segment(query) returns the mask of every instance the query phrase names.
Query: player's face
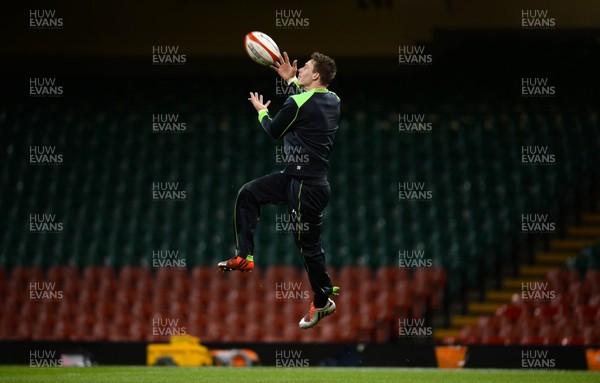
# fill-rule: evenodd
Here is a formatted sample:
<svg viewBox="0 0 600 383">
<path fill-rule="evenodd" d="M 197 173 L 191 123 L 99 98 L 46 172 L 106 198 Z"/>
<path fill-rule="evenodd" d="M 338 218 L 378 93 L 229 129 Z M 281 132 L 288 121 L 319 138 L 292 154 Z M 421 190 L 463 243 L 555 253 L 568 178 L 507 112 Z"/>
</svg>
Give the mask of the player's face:
<svg viewBox="0 0 600 383">
<path fill-rule="evenodd" d="M 298 71 L 298 84 L 301 86 L 306 86 L 311 84 L 315 79 L 315 73 L 313 72 L 314 68 L 314 61 L 311 59 L 305 63 L 303 67 L 301 67 Z"/>
</svg>

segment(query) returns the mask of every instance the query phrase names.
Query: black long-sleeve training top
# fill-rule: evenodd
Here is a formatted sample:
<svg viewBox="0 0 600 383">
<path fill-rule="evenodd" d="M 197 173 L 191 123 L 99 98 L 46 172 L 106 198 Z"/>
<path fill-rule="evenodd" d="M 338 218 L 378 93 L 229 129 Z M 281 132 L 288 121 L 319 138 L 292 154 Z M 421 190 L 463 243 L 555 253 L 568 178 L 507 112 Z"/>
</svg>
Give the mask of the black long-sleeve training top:
<svg viewBox="0 0 600 383">
<path fill-rule="evenodd" d="M 278 154 L 285 166 L 283 172 L 296 178 L 304 180 L 306 184 L 328 185 L 327 174 L 329 163 L 328 159 L 331 152 L 335 136 L 339 126 L 340 112 L 340 99 L 334 92 L 317 88 L 288 97 L 280 111 L 272 119 L 266 110 L 261 110 L 258 115 L 258 119 L 266 132 L 276 139 L 283 139 L 284 143 L 283 152 Z"/>
</svg>

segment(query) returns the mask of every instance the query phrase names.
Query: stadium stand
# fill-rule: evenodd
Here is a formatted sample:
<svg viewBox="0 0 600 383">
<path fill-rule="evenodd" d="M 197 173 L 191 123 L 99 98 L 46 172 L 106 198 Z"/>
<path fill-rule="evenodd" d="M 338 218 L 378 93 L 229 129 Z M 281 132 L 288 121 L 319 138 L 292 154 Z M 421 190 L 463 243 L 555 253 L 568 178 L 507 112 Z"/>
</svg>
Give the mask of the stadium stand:
<svg viewBox="0 0 600 383">
<path fill-rule="evenodd" d="M 107 97 L 103 94 L 37 104 L 16 99 L 0 111 L 8 156 L 2 163 L 0 198 L 6 217 L 0 224 L 0 292 L 5 296 L 0 321 L 2 339 L 142 340 L 152 338 L 151 319 L 157 316 L 183 317 L 189 332 L 207 341 L 358 340 L 385 342 L 397 340 L 397 319 L 404 316 L 429 319 L 440 310 L 449 316 L 448 301 L 463 300 L 467 292 L 506 274 L 499 266 L 520 261 L 516 250 L 526 241 L 520 227 L 522 213 L 547 213 L 560 229 L 568 216 L 578 218 L 597 196 L 599 153 L 597 107 L 588 101 L 536 100 L 453 95 L 377 97 L 390 91 L 369 85 L 336 89 L 344 102 L 344 113 L 334 150 L 330 175 L 333 195 L 326 213 L 323 236 L 335 281 L 345 291 L 338 299 L 340 307 L 354 307 L 360 301 L 360 314 L 343 310 L 313 332 L 300 334 L 296 323 L 308 305 L 306 300 L 273 303 L 274 285 L 279 280 L 307 284 L 291 234 L 275 234 L 276 207 L 265 207 L 256 240 L 258 271 L 251 275 L 215 277 L 213 264 L 232 254 L 231 211 L 238 188 L 250 179 L 282 167 L 275 162 L 275 143 L 260 131 L 255 115 L 243 101 L 247 83 L 231 81 L 223 84 L 223 91 L 209 95 L 192 86 L 174 92 L 175 85 L 154 84 Z M 464 330 L 461 339 L 496 343 L 492 329 L 501 329 L 502 339 L 526 340 L 501 311 L 498 316 Z M 434 125 L 429 133 L 399 133 L 398 120 L 401 113 L 423 114 Z M 153 114 L 174 113 L 187 124 L 185 133 L 153 133 Z M 521 155 L 522 146 L 545 146 L 558 160 L 547 166 L 523 165 Z M 34 302 L 29 297 L 31 282 L 55 282 L 56 290 L 74 299 Z M 433 197 L 426 201 L 398 201 L 398 183 L 423 181 Z M 398 251 L 422 249 L 433 266 L 422 270 L 409 270 L 398 267 Z M 29 147 L 37 145 L 55 148 L 65 159 L 57 165 L 28 164 Z M 28 226 L 31 214 L 52 214 L 64 227 L 60 233 L 33 233 Z M 174 182 L 187 194 L 183 201 L 153 201 L 152 192 L 155 182 Z M 186 261 L 185 270 L 154 269 L 153 252 L 175 250 Z M 533 308 L 511 303 L 530 314 L 524 320 L 537 330 L 530 337 L 543 337 L 552 327 L 535 327 L 546 306 Z M 572 294 L 581 296 L 597 276 L 597 258 L 588 266 L 578 263 L 574 267 L 587 270 Z M 261 308 L 267 310 L 264 326 L 246 326 L 242 334 L 227 331 Z M 580 306 L 569 307 L 568 313 L 588 320 L 599 298 L 594 295 L 580 299 Z M 598 339 L 579 324 L 571 341 Z M 544 323 L 554 327 L 566 314 Z M 273 87 L 271 78 L 263 82 L 263 87 Z M 561 342 L 565 339 L 543 339 L 547 342 Z"/>
<path fill-rule="evenodd" d="M 423 317 L 427 311 L 439 308 L 439 299 L 433 299 L 434 291 L 443 289 L 443 271 L 438 269 L 425 270 L 411 278 L 407 275 L 391 281 L 394 289 L 386 294 L 379 294 L 377 287 L 381 281 L 376 277 L 396 271 L 383 266 L 372 273 L 370 268 L 349 266 L 341 268 L 338 277 L 339 283 L 349 289 L 338 298 L 340 305 L 351 306 L 361 302 L 359 313 L 347 311 L 333 317 L 309 335 L 297 327 L 296 320 L 302 316 L 311 298 L 299 270 L 293 266 L 273 266 L 261 271 L 237 275 L 227 274 L 219 278 L 214 278 L 215 268 L 208 266 L 196 266 L 191 271 L 160 269 L 153 276 L 150 268 L 139 266 L 124 266 L 116 276 L 113 267 L 86 266 L 81 273 L 71 267 L 54 266 L 44 274 L 38 266 L 17 266 L 8 280 L 9 286 L 0 321 L 0 338 L 10 340 L 88 340 L 155 341 L 160 338 L 152 329 L 154 319 L 160 318 L 164 321 L 180 319 L 177 326 L 170 326 L 197 336 L 206 342 L 225 341 L 309 342 L 319 339 L 332 342 L 349 341 L 388 341 L 399 316 Z M 32 299 L 29 283 L 46 286 L 46 290 L 58 294 L 54 299 Z M 431 282 L 431 289 L 422 289 L 418 280 Z M 261 325 L 254 321 L 249 323 L 247 319 L 262 316 Z M 231 328 L 244 330 L 231 332 Z M 399 298 L 396 293 L 406 295 Z"/>
</svg>

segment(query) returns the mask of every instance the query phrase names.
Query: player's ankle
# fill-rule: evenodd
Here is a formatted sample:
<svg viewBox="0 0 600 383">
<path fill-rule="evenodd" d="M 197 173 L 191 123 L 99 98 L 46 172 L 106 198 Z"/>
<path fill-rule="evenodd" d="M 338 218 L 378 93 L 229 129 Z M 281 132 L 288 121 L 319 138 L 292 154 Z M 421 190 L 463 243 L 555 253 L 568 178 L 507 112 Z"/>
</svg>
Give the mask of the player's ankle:
<svg viewBox="0 0 600 383">
<path fill-rule="evenodd" d="M 327 305 L 328 301 L 328 297 L 326 296 L 322 297 L 315 297 L 314 300 L 313 304 L 316 309 L 320 309 L 325 307 Z"/>
</svg>

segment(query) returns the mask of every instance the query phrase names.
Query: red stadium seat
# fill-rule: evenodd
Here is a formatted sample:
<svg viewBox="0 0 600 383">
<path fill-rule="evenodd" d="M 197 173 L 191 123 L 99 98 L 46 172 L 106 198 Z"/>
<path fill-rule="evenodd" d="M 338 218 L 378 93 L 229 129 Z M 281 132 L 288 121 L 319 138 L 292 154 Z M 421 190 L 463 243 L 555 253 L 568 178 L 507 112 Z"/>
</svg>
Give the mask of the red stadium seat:
<svg viewBox="0 0 600 383">
<path fill-rule="evenodd" d="M 400 308 L 405 310 L 409 310 L 412 304 L 412 288 L 410 280 L 401 280 L 396 283 L 393 290 L 389 290 L 391 295 L 392 293 L 395 298 L 395 307 Z"/>
<path fill-rule="evenodd" d="M 109 266 L 88 266 L 84 269 L 82 279 L 87 282 L 98 284 L 103 280 L 110 279 L 115 280 L 115 271 L 113 267 Z"/>
<path fill-rule="evenodd" d="M 227 304 L 233 307 L 240 307 L 238 306 L 243 305 L 248 301 L 247 299 L 247 295 L 248 295 L 246 291 L 242 289 L 233 289 L 228 291 L 226 295 L 222 297 Z"/>
<path fill-rule="evenodd" d="M 150 303 L 148 300 L 140 299 L 136 299 L 131 308 L 130 314 L 135 318 L 148 318 L 152 311 Z"/>
<path fill-rule="evenodd" d="M 187 305 L 189 310 L 194 312 L 203 310 L 209 302 L 213 297 L 208 290 L 192 289 L 187 299 Z"/>
<path fill-rule="evenodd" d="M 594 323 L 597 315 L 600 311 L 599 307 L 589 306 L 577 306 L 574 311 L 574 317 L 579 321 L 581 328 Z"/>
<path fill-rule="evenodd" d="M 59 319 L 54 327 L 53 332 L 53 339 L 66 341 L 71 340 L 75 340 L 72 325 L 73 322 L 71 320 L 67 320 Z"/>
<path fill-rule="evenodd" d="M 295 342 L 300 342 L 303 336 L 305 331 L 301 330 L 296 324 L 292 322 L 287 322 L 283 327 L 281 334 L 280 341 L 284 341 Z M 279 340 L 277 334 L 270 333 L 269 336 L 271 342 Z"/>
<path fill-rule="evenodd" d="M 584 344 L 584 338 L 580 336 L 563 336 L 560 341 L 561 346 L 580 346 Z"/>
<path fill-rule="evenodd" d="M 219 275 L 215 267 L 205 266 L 197 266 L 192 269 L 191 278 L 190 276 L 191 282 L 190 280 L 192 286 L 206 286 L 208 281 L 215 277 Z"/>
<path fill-rule="evenodd" d="M 600 330 L 596 324 L 592 324 L 594 325 L 589 325 L 584 327 L 581 332 L 581 336 L 583 340 L 583 344 L 587 345 L 587 346 L 600 344 Z"/>
<path fill-rule="evenodd" d="M 8 289 L 14 291 L 28 291 L 31 283 L 42 283 L 45 279 L 41 268 L 37 267 L 15 266 L 12 270 L 8 286 Z"/>
<path fill-rule="evenodd" d="M 182 269 L 162 268 L 157 271 L 155 280 L 154 281 L 154 288 L 156 289 L 172 291 L 176 292 L 180 294 L 187 294 L 189 290 L 189 279 L 186 270 Z"/>
<path fill-rule="evenodd" d="M 497 333 L 499 331 L 500 323 L 500 318 L 495 316 L 479 316 L 476 326 L 478 330 L 479 331 L 483 330 Z"/>
<path fill-rule="evenodd" d="M 102 321 L 98 321 L 93 324 L 91 337 L 87 339 L 90 339 L 94 341 L 102 341 L 107 340 L 108 329 L 106 323 Z"/>
<path fill-rule="evenodd" d="M 366 267 L 356 266 L 344 266 L 340 271 L 338 275 L 339 284 L 345 288 L 345 290 L 355 290 L 359 289 L 362 281 L 367 280 L 371 280 L 372 276 L 370 268 Z"/>
<path fill-rule="evenodd" d="M 215 318 L 222 318 L 226 315 L 229 310 L 228 311 L 228 306 L 223 302 L 219 300 L 212 300 L 206 307 L 206 312 L 212 314 L 210 315 L 214 315 Z"/>
<path fill-rule="evenodd" d="M 586 305 L 588 301 L 591 294 L 591 287 L 585 282 L 574 282 L 569 285 L 569 290 L 570 296 L 570 306 L 574 307 L 581 305 Z"/>
<path fill-rule="evenodd" d="M 464 344 L 473 344 L 478 343 L 479 339 L 476 326 L 474 325 L 467 325 L 462 328 L 459 335 L 460 342 Z"/>
<path fill-rule="evenodd" d="M 132 321 L 129 330 L 129 339 L 132 340 L 139 341 L 148 340 L 149 335 L 150 333 L 150 340 L 152 340 L 151 333 L 152 331 L 146 323 L 146 322 L 140 320 Z"/>
<path fill-rule="evenodd" d="M 503 305 L 496 310 L 496 315 L 499 316 L 508 318 L 513 323 L 517 321 L 524 313 L 524 308 L 522 305 L 514 304 L 507 304 Z"/>
<path fill-rule="evenodd" d="M 97 289 L 89 287 L 84 287 L 80 292 L 78 299 L 78 305 L 80 309 L 84 311 L 89 312 L 93 311 L 98 299 Z"/>
<path fill-rule="evenodd" d="M 545 345 L 549 345 L 558 344 L 559 342 L 558 336 L 557 334 L 557 330 L 553 325 L 549 324 L 545 324 L 540 327 L 540 328 L 538 336 L 542 338 L 542 343 Z"/>
<path fill-rule="evenodd" d="M 359 296 L 354 292 L 344 292 L 334 299 L 337 305 L 345 307 L 355 307 L 359 305 Z M 393 300 L 392 300 L 390 292 L 386 291 L 382 291 L 378 296 L 377 294 L 376 300 L 381 301 L 385 301 L 384 305 L 393 305 Z"/>
<path fill-rule="evenodd" d="M 569 289 L 569 285 L 580 280 L 578 272 L 575 270 L 571 270 L 555 268 L 548 271 L 546 275 L 546 280 L 549 284 L 548 289 L 557 292 L 563 292 Z"/>
<path fill-rule="evenodd" d="M 117 312 L 114 317 L 110 322 L 106 334 L 107 340 L 112 341 L 127 341 L 132 340 L 130 337 L 129 330 L 131 326 L 132 321 L 130 316 L 126 313 L 121 312 Z"/>
<path fill-rule="evenodd" d="M 543 345 L 544 343 L 544 338 L 536 335 L 523 335 L 520 340 L 520 344 L 523 345 Z"/>
<path fill-rule="evenodd" d="M 249 322 L 242 326 L 243 330 L 243 336 L 241 340 L 245 342 L 258 342 L 262 341 L 264 334 L 265 330 L 261 323 L 255 322 Z"/>
<path fill-rule="evenodd" d="M 398 335 L 397 326 L 393 326 L 392 324 L 385 325 L 384 323 L 380 325 L 374 326 L 373 337 L 376 342 L 380 343 L 384 343 L 389 341 L 394 335 Z"/>
<path fill-rule="evenodd" d="M 213 342 L 222 341 L 223 335 L 228 329 L 223 325 L 222 325 L 221 321 L 208 321 L 205 327 L 205 332 L 203 338 L 205 342 Z"/>
<path fill-rule="evenodd" d="M 55 278 L 57 280 L 76 279 L 80 279 L 80 273 L 79 269 L 75 266 L 53 266 L 48 269 L 47 274 L 47 279 L 51 279 Z"/>
<path fill-rule="evenodd" d="M 152 278 L 151 270 L 147 267 L 133 266 L 125 266 L 120 269 L 118 280 L 118 284 L 120 289 L 134 289 L 140 281 L 144 281 L 149 282 Z"/>
<path fill-rule="evenodd" d="M 591 269 L 587 271 L 585 275 L 584 280 L 590 287 L 590 292 L 593 294 L 599 294 L 600 292 L 600 269 Z"/>
<path fill-rule="evenodd" d="M 553 322 L 557 315 L 561 314 L 564 310 L 562 306 L 560 306 L 549 304 L 543 304 L 539 306 L 534 310 L 534 316 L 538 317 L 541 320 L 547 322 Z"/>
<path fill-rule="evenodd" d="M 297 267 L 289 265 L 282 266 L 280 265 L 275 265 L 267 268 L 264 278 L 266 282 L 271 283 L 287 280 L 290 278 L 295 278 L 299 276 L 299 270 Z"/>
<path fill-rule="evenodd" d="M 408 272 L 406 268 L 402 268 L 385 266 L 380 266 L 376 271 L 374 280 L 381 286 L 392 286 L 398 281 L 404 280 L 408 280 L 409 278 Z"/>
<path fill-rule="evenodd" d="M 504 340 L 504 344 L 518 344 L 521 336 L 520 331 L 518 327 L 510 324 L 504 324 L 499 328 L 498 336 Z"/>
</svg>

